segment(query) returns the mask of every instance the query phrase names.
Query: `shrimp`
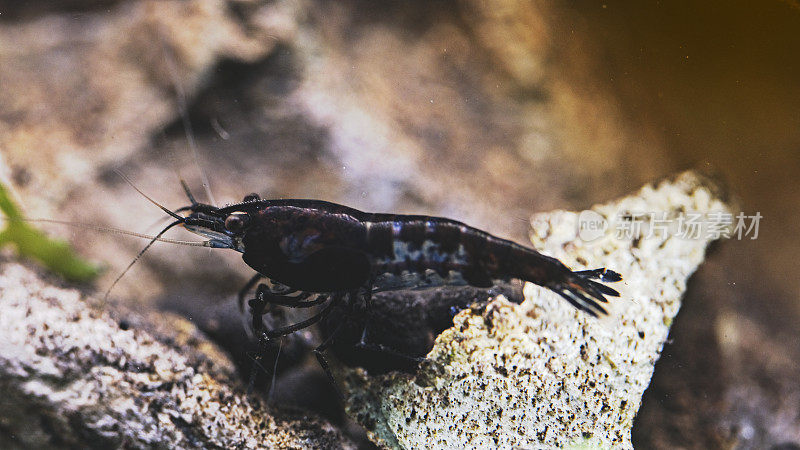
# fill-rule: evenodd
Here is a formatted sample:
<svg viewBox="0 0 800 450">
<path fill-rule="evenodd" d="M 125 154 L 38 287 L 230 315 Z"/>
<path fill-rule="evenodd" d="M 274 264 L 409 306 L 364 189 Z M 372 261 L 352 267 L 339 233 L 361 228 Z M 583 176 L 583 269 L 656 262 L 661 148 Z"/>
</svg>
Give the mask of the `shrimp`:
<svg viewBox="0 0 800 450">
<path fill-rule="evenodd" d="M 220 207 L 196 202 L 184 185 L 192 204 L 172 212 L 164 209 L 176 219 L 165 230 L 177 225 L 207 238 L 206 246 L 231 249 L 242 253 L 243 261 L 257 272 L 239 294 L 240 307 L 244 307 L 244 299 L 257 283 L 256 296 L 249 301 L 253 331 L 264 342 L 302 330 L 328 318 L 333 310 L 340 310 L 335 323 L 326 322 L 324 341 L 314 351 L 329 377 L 333 380 L 324 353 L 340 333 L 347 334 L 361 333 L 361 339 L 349 339 L 361 348 L 392 353 L 400 353 L 379 343 L 369 343 L 368 334 L 373 293 L 389 291 L 420 290 L 443 286 L 489 288 L 517 280 L 534 283 L 556 292 L 574 307 L 594 317 L 607 313 L 602 304 L 607 302 L 606 296 L 617 297 L 619 292 L 599 282 L 615 282 L 621 280 L 619 273 L 603 268 L 574 272 L 558 260 L 529 248 L 450 219 L 429 216 L 368 213 L 328 201 L 301 199 L 262 199 L 256 194 L 249 194 L 241 203 Z M 322 305 L 320 309 L 305 321 L 265 331 L 262 318 L 270 307 L 310 308 Z M 359 320 L 345 320 L 348 314 L 361 315 Z M 353 323 L 364 325 L 362 330 L 353 330 Z M 410 355 L 417 362 L 420 355 Z M 185 217 L 177 212 L 189 212 Z M 270 283 L 258 283 L 265 278 Z"/>
</svg>

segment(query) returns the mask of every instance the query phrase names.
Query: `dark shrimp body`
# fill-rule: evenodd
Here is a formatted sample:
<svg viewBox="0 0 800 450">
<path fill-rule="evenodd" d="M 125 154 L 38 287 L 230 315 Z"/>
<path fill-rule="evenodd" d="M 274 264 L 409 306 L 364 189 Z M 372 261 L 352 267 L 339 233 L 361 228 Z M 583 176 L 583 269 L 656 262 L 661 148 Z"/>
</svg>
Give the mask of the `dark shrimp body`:
<svg viewBox="0 0 800 450">
<path fill-rule="evenodd" d="M 211 237 L 226 236 L 217 246 L 232 248 L 242 252 L 244 261 L 263 276 L 298 290 L 314 292 L 350 291 L 362 288 L 369 282 L 378 290 L 434 287 L 443 284 L 491 287 L 501 280 L 519 279 L 547 287 L 563 295 L 577 307 L 594 315 L 605 312 L 597 302 L 605 301 L 603 294 L 616 296 L 616 291 L 590 280 L 586 272 L 573 272 L 556 259 L 456 221 L 437 217 L 367 213 L 338 204 L 315 200 L 252 200 L 222 208 L 204 206 L 186 218 L 185 227 Z M 611 271 L 589 271 L 609 282 L 619 278 Z"/>
<path fill-rule="evenodd" d="M 531 282 L 555 291 L 577 308 L 594 316 L 607 312 L 599 303 L 606 302 L 605 296 L 619 296 L 616 291 L 596 281 L 617 281 L 622 278 L 614 272 L 603 269 L 573 272 L 558 260 L 508 240 L 502 239 L 459 222 L 439 217 L 367 213 L 338 204 L 315 200 L 263 200 L 252 194 L 241 203 L 220 208 L 197 203 L 180 210 L 191 212 L 180 223 L 191 231 L 211 238 L 208 245 L 219 248 L 229 248 L 242 252 L 244 261 L 258 273 L 242 292 L 240 301 L 261 277 L 271 280 L 274 286 L 259 285 L 255 299 L 250 301 L 254 329 L 261 333 L 261 317 L 269 306 L 310 307 L 327 303 L 321 311 L 306 321 L 282 329 L 263 332 L 266 339 L 282 336 L 322 321 L 325 341 L 317 350 L 317 356 L 327 371 L 322 353 L 339 335 L 374 351 L 392 351 L 380 343 L 367 343 L 372 294 L 381 291 L 420 290 L 441 286 L 471 286 L 477 288 L 488 288 L 516 279 Z M 308 300 L 312 293 L 324 294 L 321 300 Z"/>
</svg>

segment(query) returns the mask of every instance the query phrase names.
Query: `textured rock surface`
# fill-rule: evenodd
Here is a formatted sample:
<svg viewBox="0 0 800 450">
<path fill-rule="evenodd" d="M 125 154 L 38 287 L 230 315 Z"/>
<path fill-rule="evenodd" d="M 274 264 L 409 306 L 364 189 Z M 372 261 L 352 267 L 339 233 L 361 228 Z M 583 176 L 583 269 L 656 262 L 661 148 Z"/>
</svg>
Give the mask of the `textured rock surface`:
<svg viewBox="0 0 800 450">
<path fill-rule="evenodd" d="M 224 0 L 166 1 L 122 1 L 84 14 L 44 14 L 32 20 L 0 24 L 0 86 L 0 145 L 15 167 L 26 170 L 35 166 L 35 174 L 25 175 L 34 191 L 45 192 L 61 201 L 71 187 L 92 178 L 106 165 L 118 163 L 148 144 L 151 132 L 172 123 L 181 105 L 180 90 L 185 96 L 195 92 L 221 58 L 246 62 L 257 60 L 270 52 L 283 29 L 267 19 L 268 11 L 237 16 L 231 13 L 232 5 Z"/>
<path fill-rule="evenodd" d="M 587 443 L 604 447 L 631 448 L 631 427 L 673 319 L 679 309 L 686 282 L 703 259 L 709 240 L 704 238 L 705 228 L 696 239 L 682 239 L 675 230 L 650 234 L 646 225 L 629 236 L 619 236 L 617 230 L 626 229 L 625 217 L 637 213 L 664 213 L 675 225 L 682 213 L 702 213 L 704 226 L 726 228 L 722 214 L 730 212 L 703 181 L 690 172 L 617 201 L 592 208 L 609 223 L 606 234 L 588 243 L 578 238 L 578 213 L 557 211 L 533 217 L 533 239 L 537 247 L 574 268 L 608 267 L 623 273 L 624 281 L 616 285 L 622 296 L 611 303 L 611 315 L 598 321 L 575 310 L 553 293 L 534 285 L 526 285 L 526 302 L 516 306 L 499 297 L 480 316 L 465 310 L 456 317 L 454 327 L 441 334 L 416 378 L 396 375 L 368 379 L 355 372 L 350 377 L 354 394 L 349 401 L 349 412 L 371 431 L 374 438 L 385 445 L 416 449 L 428 445 L 456 447 L 469 446 L 540 447 Z"/>
<path fill-rule="evenodd" d="M 244 396 L 234 380 L 232 366 L 226 356 L 199 334 L 189 322 L 171 315 L 158 315 L 144 319 L 132 314 L 121 314 L 116 320 L 88 302 L 78 291 L 53 286 L 24 266 L 5 260 L 0 262 L 0 407 L 1 445 L 32 448 L 54 447 L 197 448 L 331 448 L 350 447 L 349 442 L 331 425 L 315 417 L 300 413 L 268 411 L 258 402 Z"/>
</svg>

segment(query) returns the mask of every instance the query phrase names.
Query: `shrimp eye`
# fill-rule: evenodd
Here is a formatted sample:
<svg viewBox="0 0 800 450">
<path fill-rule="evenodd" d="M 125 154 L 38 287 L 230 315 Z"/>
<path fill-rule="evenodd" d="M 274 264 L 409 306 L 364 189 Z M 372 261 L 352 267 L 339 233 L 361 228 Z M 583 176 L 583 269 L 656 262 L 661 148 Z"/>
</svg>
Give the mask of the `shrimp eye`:
<svg viewBox="0 0 800 450">
<path fill-rule="evenodd" d="M 225 220 L 225 227 L 227 230 L 235 233 L 241 231 L 246 226 L 249 221 L 249 215 L 245 212 L 234 212 L 229 215 Z"/>
<path fill-rule="evenodd" d="M 249 202 L 256 201 L 260 200 L 260 196 L 256 193 L 251 193 L 244 197 L 243 202 Z"/>
</svg>

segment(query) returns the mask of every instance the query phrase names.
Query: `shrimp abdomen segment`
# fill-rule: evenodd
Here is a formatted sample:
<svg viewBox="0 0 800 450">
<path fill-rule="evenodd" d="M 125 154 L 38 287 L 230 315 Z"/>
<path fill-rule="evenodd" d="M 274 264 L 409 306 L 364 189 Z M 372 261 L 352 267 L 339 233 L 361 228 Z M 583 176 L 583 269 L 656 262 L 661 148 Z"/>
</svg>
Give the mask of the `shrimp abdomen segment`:
<svg viewBox="0 0 800 450">
<path fill-rule="evenodd" d="M 604 295 L 619 296 L 616 291 L 592 280 L 597 277 L 604 281 L 615 281 L 611 271 L 604 279 L 605 269 L 581 272 L 573 272 L 558 260 L 512 242 L 452 220 L 425 216 L 373 215 L 372 220 L 365 221 L 367 246 L 373 258 L 373 268 L 378 278 L 386 278 L 385 284 L 403 288 L 418 286 L 426 287 L 441 284 L 467 284 L 477 287 L 490 287 L 496 285 L 498 280 L 521 279 L 552 289 L 574 306 L 593 315 L 606 312 L 598 302 L 606 302 Z M 433 278 L 425 274 L 436 274 Z"/>
<path fill-rule="evenodd" d="M 465 225 L 437 218 L 422 216 L 387 216 L 386 220 L 366 222 L 367 232 L 367 244 L 373 257 L 376 274 L 400 275 L 421 274 L 433 270 L 439 277 L 446 278 L 453 272 L 462 273 L 472 267 L 476 259 L 468 251 L 462 240 Z"/>
<path fill-rule="evenodd" d="M 376 215 L 380 221 L 367 221 L 367 244 L 374 259 L 374 267 L 378 275 L 385 274 L 398 275 L 421 274 L 432 271 L 445 280 L 450 279 L 478 287 L 492 287 L 496 280 L 506 280 L 517 277 L 504 262 L 516 245 L 498 238 L 459 222 L 435 217 L 422 216 Z"/>
</svg>

